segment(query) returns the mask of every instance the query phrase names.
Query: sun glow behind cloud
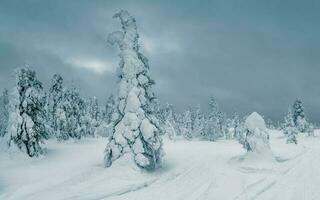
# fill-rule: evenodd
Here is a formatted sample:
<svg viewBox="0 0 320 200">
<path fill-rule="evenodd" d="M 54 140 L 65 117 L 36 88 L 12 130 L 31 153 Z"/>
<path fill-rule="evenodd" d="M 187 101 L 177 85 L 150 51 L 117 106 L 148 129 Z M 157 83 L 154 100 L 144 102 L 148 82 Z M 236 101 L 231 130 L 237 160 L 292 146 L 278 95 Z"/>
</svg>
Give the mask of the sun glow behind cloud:
<svg viewBox="0 0 320 200">
<path fill-rule="evenodd" d="M 85 69 L 101 75 L 101 74 L 108 73 L 108 72 L 111 73 L 115 72 L 116 68 L 114 64 L 110 62 L 106 61 L 102 61 L 97 59 L 93 59 L 74 58 L 66 60 L 69 65 L 70 64 L 74 67 Z"/>
</svg>

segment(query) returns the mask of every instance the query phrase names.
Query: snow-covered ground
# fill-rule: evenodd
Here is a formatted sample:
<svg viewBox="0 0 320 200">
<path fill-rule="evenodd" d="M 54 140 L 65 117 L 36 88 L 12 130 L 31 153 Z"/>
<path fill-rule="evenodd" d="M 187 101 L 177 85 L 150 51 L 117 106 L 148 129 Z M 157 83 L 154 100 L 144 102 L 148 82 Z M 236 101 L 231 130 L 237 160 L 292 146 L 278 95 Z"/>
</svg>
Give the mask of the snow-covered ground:
<svg viewBox="0 0 320 200">
<path fill-rule="evenodd" d="M 87 139 L 76 142 L 68 142 L 60 143 L 50 140 L 47 145 L 48 151 L 46 157 L 34 159 L 28 158 L 20 154 L 13 154 L 9 155 L 5 152 L 0 152 L 0 199 L 11 200 L 39 200 L 80 199 L 87 200 L 108 199 L 116 200 L 121 199 L 154 200 L 158 199 L 165 200 L 177 199 L 182 200 L 228 199 L 303 200 L 320 200 L 320 137 L 298 137 L 298 145 L 286 144 L 286 140 L 279 131 L 271 131 L 271 139 L 270 143 L 275 159 L 268 159 L 244 157 L 245 152 L 237 141 L 227 141 L 221 140 L 216 142 L 194 141 L 165 141 L 164 148 L 166 152 L 163 163 L 163 167 L 154 173 L 140 171 L 134 164 L 128 165 L 128 158 L 119 159 L 109 168 L 103 168 L 103 153 L 106 143 L 105 139 Z"/>
</svg>

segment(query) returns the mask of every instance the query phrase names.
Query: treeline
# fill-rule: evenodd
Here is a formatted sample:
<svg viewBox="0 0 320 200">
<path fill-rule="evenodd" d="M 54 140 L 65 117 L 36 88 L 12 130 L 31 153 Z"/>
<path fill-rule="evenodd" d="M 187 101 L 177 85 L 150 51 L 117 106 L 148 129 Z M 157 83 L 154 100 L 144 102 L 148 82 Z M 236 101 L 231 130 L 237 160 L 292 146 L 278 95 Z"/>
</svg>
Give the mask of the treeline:
<svg viewBox="0 0 320 200">
<path fill-rule="evenodd" d="M 23 67 L 15 71 L 16 77 L 16 84 L 10 94 L 6 88 L 0 97 L 0 137 L 6 136 L 7 143 L 10 147 L 14 143 L 22 150 L 26 152 L 30 156 L 36 156 L 44 152 L 42 147 L 44 139 L 55 138 L 58 140 L 79 139 L 83 137 L 101 136 L 108 137 L 112 134 L 114 123 L 112 116 L 117 113 L 115 99 L 112 94 L 103 106 L 99 105 L 97 98 L 94 97 L 87 99 L 81 96 L 78 89 L 74 87 L 68 88 L 64 85 L 63 77 L 58 74 L 53 75 L 49 89 L 45 90 L 42 84 L 36 76 L 36 72 L 28 67 Z M 152 105 L 152 110 L 161 123 L 161 130 L 168 138 L 173 140 L 182 139 L 197 139 L 214 141 L 218 139 L 237 139 L 241 144 L 244 139 L 243 128 L 245 117 L 234 114 L 229 118 L 220 108 L 216 100 L 211 96 L 209 103 L 209 108 L 207 112 L 201 111 L 200 106 L 188 109 L 181 113 L 176 112 L 174 106 L 169 104 L 162 106 L 159 101 Z M 297 142 L 295 136 L 300 132 L 313 136 L 314 125 L 307 121 L 301 100 L 296 100 L 285 117 L 283 122 L 276 125 L 269 120 L 267 122 L 268 128 L 282 129 L 288 138 L 288 142 Z"/>
<path fill-rule="evenodd" d="M 62 76 L 55 74 L 52 79 L 49 89 L 46 91 L 43 87 L 43 85 L 36 76 L 36 72 L 27 66 L 16 70 L 15 72 L 16 80 L 15 86 L 10 93 L 5 89 L 0 98 L 0 136 L 4 137 L 9 146 L 16 146 L 21 150 L 27 153 L 30 157 L 37 156 L 44 153 L 43 143 L 45 139 L 54 138 L 58 140 L 67 140 L 71 138 L 78 139 L 85 137 L 97 135 L 102 135 L 107 136 L 108 129 L 110 128 L 106 125 L 110 123 L 114 107 L 114 100 L 112 95 L 103 109 L 99 108 L 98 101 L 95 97 L 88 99 L 81 96 L 78 89 L 74 87 L 66 88 L 64 85 Z"/>
</svg>

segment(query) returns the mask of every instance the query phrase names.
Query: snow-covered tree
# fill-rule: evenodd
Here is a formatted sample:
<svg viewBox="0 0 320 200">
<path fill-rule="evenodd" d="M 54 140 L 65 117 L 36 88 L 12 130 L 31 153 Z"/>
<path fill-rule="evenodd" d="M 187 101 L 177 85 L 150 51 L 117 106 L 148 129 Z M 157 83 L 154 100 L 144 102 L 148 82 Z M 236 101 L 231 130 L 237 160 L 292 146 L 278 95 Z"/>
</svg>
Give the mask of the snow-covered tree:
<svg viewBox="0 0 320 200">
<path fill-rule="evenodd" d="M 52 78 L 48 96 L 47 99 L 47 109 L 46 107 L 47 113 L 47 119 L 52 130 L 54 134 L 59 133 L 60 133 L 58 122 L 58 121 L 62 121 L 58 118 L 60 117 L 64 117 L 60 110 L 58 110 L 61 103 L 63 99 L 64 92 L 63 83 L 63 78 L 58 74 L 54 74 L 53 78 Z"/>
<path fill-rule="evenodd" d="M 42 83 L 37 79 L 35 71 L 32 70 L 26 67 L 16 70 L 16 84 L 12 98 L 10 100 L 10 113 L 9 118 L 7 139 L 9 147 L 16 146 L 21 150 L 29 155 L 30 157 L 37 156 L 44 153 L 44 150 L 42 146 L 44 139 L 48 139 L 48 134 L 46 131 L 44 123 L 45 121 L 45 96 L 44 98 Z"/>
<path fill-rule="evenodd" d="M 264 154 L 269 153 L 271 152 L 269 142 L 269 134 L 268 134 L 264 119 L 258 113 L 254 112 L 249 116 L 247 118 L 244 127 L 245 127 L 245 131 L 246 139 L 245 137 L 244 148 L 249 152 L 254 152 L 260 154 Z"/>
<path fill-rule="evenodd" d="M 188 139 L 192 139 L 193 135 L 192 134 L 192 123 L 191 112 L 188 110 L 186 110 L 183 114 L 181 128 L 181 132 L 182 130 L 181 134 L 184 138 Z"/>
<path fill-rule="evenodd" d="M 80 95 L 79 91 L 74 86 L 72 89 L 68 89 L 65 94 L 64 101 L 63 105 L 62 105 L 64 112 L 65 112 L 67 121 L 66 122 L 67 126 L 67 130 L 68 136 L 66 136 L 67 140 L 70 137 L 75 139 L 79 139 L 84 136 L 93 136 L 94 132 L 94 130 L 92 124 L 92 116 L 90 111 L 91 107 L 88 102 L 83 99 Z"/>
<path fill-rule="evenodd" d="M 293 105 L 293 109 L 292 107 L 293 113 L 293 121 L 295 125 L 300 132 L 307 132 L 309 124 L 308 123 L 305 117 L 304 109 L 301 100 L 296 100 Z"/>
<path fill-rule="evenodd" d="M 298 131 L 294 124 L 293 117 L 291 109 L 289 109 L 288 113 L 285 118 L 284 121 L 283 129 L 283 133 L 286 135 L 287 139 L 287 143 L 293 143 L 297 144 L 297 141 L 296 136 L 298 133 Z"/>
<path fill-rule="evenodd" d="M 87 107 L 88 107 L 88 111 L 90 114 L 90 116 L 92 120 L 91 119 L 93 127 L 98 127 L 100 122 L 100 117 L 101 119 L 100 115 L 100 113 L 101 115 L 99 106 L 98 101 L 98 99 L 94 96 L 95 97 L 91 98 L 89 103 Z"/>
<path fill-rule="evenodd" d="M 0 97 L 0 137 L 2 137 L 6 134 L 7 130 L 9 114 L 9 100 L 8 91 L 9 90 L 5 89 Z"/>
<path fill-rule="evenodd" d="M 200 106 L 197 106 L 197 107 L 194 113 L 193 127 L 192 130 L 193 128 L 193 133 L 194 137 L 200 138 L 204 133 L 205 129 L 205 117 L 203 113 L 201 113 Z"/>
<path fill-rule="evenodd" d="M 221 119 L 221 113 L 219 109 L 219 107 L 216 101 L 213 97 L 210 98 L 209 107 L 209 112 L 206 117 L 205 129 L 204 133 L 203 138 L 208 140 L 213 141 L 220 137 L 221 137 L 222 133 Z"/>
<path fill-rule="evenodd" d="M 151 89 L 154 82 L 149 75 L 149 67 L 147 58 L 139 52 L 138 35 L 136 23 L 135 19 L 126 11 L 123 10 L 114 15 L 114 18 L 119 18 L 122 26 L 122 31 L 116 31 L 109 35 L 108 39 L 109 43 L 118 45 L 121 51 L 120 55 L 121 61 L 120 63 L 118 97 L 116 103 L 119 115 L 118 119 L 114 122 L 114 130 L 105 151 L 105 166 L 109 167 L 113 162 L 124 154 L 130 152 L 137 166 L 147 170 L 154 170 L 160 164 L 162 155 L 162 141 L 160 137 L 159 123 L 152 111 L 152 103 L 155 99 L 155 96 Z"/>
<path fill-rule="evenodd" d="M 165 131 L 170 140 L 175 140 L 176 134 L 177 136 L 176 130 L 177 132 L 177 126 L 174 113 L 173 106 L 169 104 L 167 104 L 164 112 L 165 124 Z"/>
<path fill-rule="evenodd" d="M 108 98 L 108 99 L 106 103 L 105 108 L 103 112 L 103 116 L 104 120 L 107 124 L 110 124 L 112 121 L 112 116 L 116 110 L 115 99 L 114 95 L 112 93 Z"/>
</svg>

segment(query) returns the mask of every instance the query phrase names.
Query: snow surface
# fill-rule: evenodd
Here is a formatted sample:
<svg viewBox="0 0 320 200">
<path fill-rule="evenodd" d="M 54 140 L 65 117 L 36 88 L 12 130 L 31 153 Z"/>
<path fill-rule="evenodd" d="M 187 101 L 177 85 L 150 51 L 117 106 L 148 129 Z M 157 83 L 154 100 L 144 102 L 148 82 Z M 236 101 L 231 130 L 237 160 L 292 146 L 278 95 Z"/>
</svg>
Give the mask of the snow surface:
<svg viewBox="0 0 320 200">
<path fill-rule="evenodd" d="M 141 170 L 133 164 L 127 165 L 132 161 L 130 156 L 125 156 L 115 161 L 110 168 L 104 168 L 103 155 L 106 139 L 101 138 L 91 139 L 86 139 L 76 142 L 69 141 L 61 143 L 49 141 L 47 145 L 48 154 L 44 157 L 31 159 L 22 154 L 10 154 L 0 151 L 0 199 L 11 200 L 63 200 L 95 200 L 99 199 L 118 200 L 128 199 L 133 200 L 138 199 L 149 200 L 205 200 L 220 199 L 227 200 L 231 199 L 246 200 L 250 199 L 261 200 L 320 200 L 320 137 L 298 137 L 298 145 L 292 144 L 286 144 L 286 137 L 279 131 L 270 131 L 270 146 L 276 158 L 276 161 L 244 160 L 238 160 L 247 152 L 235 141 L 219 140 L 215 142 L 201 141 L 181 141 L 173 142 L 168 140 L 164 141 L 164 148 L 166 152 L 163 162 L 163 166 L 154 173 L 149 173 Z M 318 129 L 316 135 L 320 134 Z"/>
</svg>

